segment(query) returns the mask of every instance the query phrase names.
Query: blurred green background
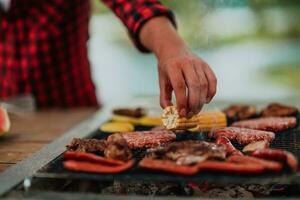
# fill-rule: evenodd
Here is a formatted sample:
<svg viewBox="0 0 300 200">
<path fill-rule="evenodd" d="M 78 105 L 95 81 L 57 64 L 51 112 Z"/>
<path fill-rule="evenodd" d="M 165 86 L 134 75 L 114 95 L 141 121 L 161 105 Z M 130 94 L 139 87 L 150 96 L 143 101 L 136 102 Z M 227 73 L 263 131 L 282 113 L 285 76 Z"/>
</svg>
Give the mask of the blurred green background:
<svg viewBox="0 0 300 200">
<path fill-rule="evenodd" d="M 180 0 L 164 0 L 160 2 L 171 8 L 175 13 L 178 25 L 178 31 L 193 50 L 197 54 L 209 63 L 218 76 L 219 82 L 217 99 L 270 99 L 291 98 L 298 95 L 300 86 L 300 1 L 296 0 L 192 0 L 185 1 Z M 141 55 L 134 50 L 123 26 L 99 0 L 92 0 L 93 14 L 91 25 L 90 58 L 95 71 L 94 78 L 99 89 L 99 94 L 104 101 L 109 101 L 120 96 L 137 96 L 158 95 L 158 89 L 155 58 L 150 55 Z M 104 50 L 107 55 L 101 58 L 101 54 Z M 107 73 L 106 78 L 102 77 L 103 73 Z M 113 77 L 118 73 L 117 80 Z"/>
</svg>

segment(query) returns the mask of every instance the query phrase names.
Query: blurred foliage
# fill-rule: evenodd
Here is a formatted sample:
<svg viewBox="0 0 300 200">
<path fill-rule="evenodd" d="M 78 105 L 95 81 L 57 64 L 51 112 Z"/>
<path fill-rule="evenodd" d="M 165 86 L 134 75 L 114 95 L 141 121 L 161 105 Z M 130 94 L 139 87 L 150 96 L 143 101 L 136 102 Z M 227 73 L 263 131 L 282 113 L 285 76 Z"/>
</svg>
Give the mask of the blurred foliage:
<svg viewBox="0 0 300 200">
<path fill-rule="evenodd" d="M 295 89 L 299 89 L 300 87 L 300 78 L 299 80 L 300 74 L 300 63 L 289 63 L 291 64 L 287 64 L 278 66 L 272 66 L 266 69 L 265 73 L 270 80 L 274 82 L 274 81 L 278 83 L 279 84 L 284 84 L 290 87 Z"/>
<path fill-rule="evenodd" d="M 178 31 L 191 47 L 196 48 L 209 48 L 229 43 L 241 42 L 246 40 L 259 39 L 300 38 L 300 0 L 200 0 L 161 0 L 161 2 L 173 10 L 176 16 L 178 27 Z M 231 25 L 226 29 L 229 29 L 233 26 L 237 26 L 234 21 L 231 24 L 232 17 L 226 15 L 218 16 L 218 12 L 225 8 L 233 9 L 238 8 L 246 8 L 246 12 L 250 11 L 250 16 L 255 16 L 253 20 L 256 20 L 252 23 L 256 24 L 255 31 L 249 32 L 242 32 L 238 34 L 234 34 L 230 35 L 226 34 L 222 34 L 225 27 L 223 27 L 223 22 Z M 109 13 L 109 9 L 99 0 L 91 0 L 94 14 L 98 14 Z M 218 17 L 216 22 L 221 24 L 213 24 L 213 30 L 210 29 L 212 27 L 207 26 L 207 19 L 212 17 Z M 127 40 L 122 42 L 123 38 L 120 32 L 120 36 L 116 35 L 116 41 L 126 44 Z M 211 34 L 211 31 L 213 31 L 217 34 Z M 248 23 L 249 21 L 244 22 Z"/>
<path fill-rule="evenodd" d="M 89 0 L 91 1 L 92 9 L 93 14 L 99 14 L 108 12 L 110 10 L 100 1 L 102 0 Z"/>
</svg>

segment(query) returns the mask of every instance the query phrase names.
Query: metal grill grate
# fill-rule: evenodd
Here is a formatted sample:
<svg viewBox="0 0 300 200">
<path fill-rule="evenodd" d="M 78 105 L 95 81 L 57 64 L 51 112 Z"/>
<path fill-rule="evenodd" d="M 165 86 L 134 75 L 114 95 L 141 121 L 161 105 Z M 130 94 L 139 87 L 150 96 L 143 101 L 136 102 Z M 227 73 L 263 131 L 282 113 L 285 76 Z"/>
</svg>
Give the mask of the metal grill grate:
<svg viewBox="0 0 300 200">
<path fill-rule="evenodd" d="M 156 181 L 174 181 L 187 182 L 191 181 L 196 182 L 201 182 L 205 181 L 223 183 L 258 183 L 262 184 L 277 183 L 281 183 L 283 184 L 290 183 L 296 180 L 300 173 L 292 174 L 286 171 L 278 174 L 274 174 L 268 173 L 249 177 L 248 175 L 228 174 L 203 172 L 191 177 L 187 177 L 179 175 L 140 170 L 137 166 L 126 172 L 118 174 L 104 174 L 82 173 L 68 171 L 63 168 L 63 160 L 62 156 L 60 156 L 54 160 L 35 174 L 35 177 L 44 178 L 70 179 L 105 180 L 133 180 Z M 295 154 L 300 161 L 300 125 L 297 128 L 289 130 L 276 134 L 276 138 L 271 145 L 272 148 L 285 149 Z M 209 141 L 205 133 L 192 134 L 190 133 L 185 133 L 177 135 L 177 141 L 188 139 L 197 140 L 204 140 Z M 96 131 L 91 134 L 91 138 L 101 139 L 106 138 L 109 134 L 98 131 Z M 137 161 L 141 159 L 145 154 L 145 150 L 138 150 L 134 152 L 134 154 Z M 150 127 L 137 127 L 137 130 L 146 130 Z M 241 148 L 241 146 L 234 144 L 237 148 Z M 299 125 L 300 115 L 297 119 Z"/>
</svg>

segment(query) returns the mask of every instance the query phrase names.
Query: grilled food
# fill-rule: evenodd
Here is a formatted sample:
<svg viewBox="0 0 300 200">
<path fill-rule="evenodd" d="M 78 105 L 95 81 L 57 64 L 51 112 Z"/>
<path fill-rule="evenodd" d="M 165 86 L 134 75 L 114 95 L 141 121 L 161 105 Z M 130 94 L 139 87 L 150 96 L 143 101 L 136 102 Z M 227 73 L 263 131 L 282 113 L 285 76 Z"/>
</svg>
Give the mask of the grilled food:
<svg viewBox="0 0 300 200">
<path fill-rule="evenodd" d="M 221 144 L 225 145 L 226 149 L 227 155 L 243 155 L 242 153 L 233 146 L 229 139 L 223 136 L 221 136 L 216 139 L 216 144 Z"/>
<path fill-rule="evenodd" d="M 113 159 L 125 161 L 130 160 L 133 156 L 131 151 L 126 141 L 122 135 L 123 134 L 113 134 L 107 139 L 107 143 L 108 143 L 107 147 L 104 151 L 104 153 L 105 157 Z"/>
<path fill-rule="evenodd" d="M 134 130 L 134 126 L 130 123 L 126 122 L 107 122 L 109 123 L 105 123 L 101 125 L 100 130 L 104 132 L 108 132 L 112 133 L 119 132 L 130 132 Z"/>
<path fill-rule="evenodd" d="M 256 107 L 255 106 L 247 105 L 233 105 L 223 110 L 223 111 L 229 119 L 236 120 L 243 120 L 251 118 L 257 115 Z"/>
<path fill-rule="evenodd" d="M 261 118 L 257 119 L 247 120 L 236 122 L 232 124 L 233 127 L 237 127 L 253 129 L 258 130 L 270 131 L 277 132 L 283 131 L 295 127 L 297 122 L 295 117 L 268 117 L 264 118 Z"/>
<path fill-rule="evenodd" d="M 162 115 L 162 121 L 165 127 L 170 130 L 181 130 L 179 129 L 185 130 L 189 129 L 191 132 L 208 131 L 214 128 L 226 127 L 227 123 L 227 122 L 225 114 L 221 112 L 203 112 L 193 116 L 194 117 L 188 118 L 181 118 L 179 115 L 177 110 L 175 106 L 169 106 L 164 109 Z"/>
<path fill-rule="evenodd" d="M 145 116 L 146 114 L 145 110 L 143 108 L 137 107 L 139 108 L 118 108 L 113 110 L 113 114 L 121 116 L 125 116 L 130 117 L 139 118 Z"/>
<path fill-rule="evenodd" d="M 268 141 L 264 140 L 260 141 L 259 141 L 251 143 L 245 146 L 242 151 L 245 153 L 249 153 L 253 152 L 257 150 L 265 149 L 269 148 L 270 144 Z"/>
<path fill-rule="evenodd" d="M 101 154 L 105 149 L 107 146 L 107 142 L 104 140 L 91 139 L 87 139 L 73 138 L 73 139 L 70 144 L 69 144 L 66 146 L 67 150 L 72 151 L 82 152 L 91 153 Z"/>
<path fill-rule="evenodd" d="M 106 140 L 90 139 L 86 139 L 74 138 L 69 145 L 66 146 L 68 151 L 80 152 L 85 153 L 91 153 L 99 155 L 103 155 L 107 158 L 121 160 L 125 161 L 130 159 L 132 158 L 132 154 L 125 139 L 123 138 L 121 134 L 113 134 Z"/>
<path fill-rule="evenodd" d="M 278 149 L 261 149 L 254 151 L 251 155 L 251 156 L 264 159 L 278 161 L 283 163 L 289 166 L 290 169 L 294 172 L 296 172 L 298 169 L 298 161 L 296 157 L 291 153 L 287 151 Z"/>
<path fill-rule="evenodd" d="M 189 140 L 187 141 L 173 142 L 163 146 L 148 150 L 147 158 L 158 159 L 169 160 L 174 162 L 179 165 L 190 165 L 198 163 L 208 159 L 215 159 L 224 160 L 226 157 L 226 147 L 222 144 L 218 144 L 212 143 L 196 140 Z"/>
<path fill-rule="evenodd" d="M 267 106 L 267 107 L 262 110 L 262 116 L 267 117 L 282 117 L 293 116 L 300 112 L 299 111 L 298 108 L 291 106 L 284 105 L 279 103 L 272 103 Z"/>
<path fill-rule="evenodd" d="M 145 117 L 141 117 L 138 121 L 139 126 L 140 125 L 147 126 L 162 126 L 162 121 L 160 117 L 148 116 L 143 116 Z"/>
<path fill-rule="evenodd" d="M 208 135 L 211 138 L 216 138 L 224 136 L 225 137 L 232 141 L 237 141 L 238 143 L 243 145 L 258 141 L 265 140 L 269 142 L 273 141 L 275 139 L 275 135 L 273 132 L 267 131 L 254 130 L 252 129 L 233 127 L 225 127 L 227 128 L 222 128 L 211 131 Z"/>
<path fill-rule="evenodd" d="M 98 173 L 108 173 L 110 174 L 115 173 L 119 173 L 129 169 L 133 166 L 134 162 L 133 160 L 130 160 L 126 162 L 106 158 L 92 154 L 88 153 L 76 152 L 65 152 L 64 155 L 64 168 L 65 168 L 72 171 L 91 172 Z"/>
<path fill-rule="evenodd" d="M 117 122 L 124 122 L 134 124 L 134 125 L 139 124 L 139 122 L 140 118 L 146 115 L 146 113 L 144 109 L 142 108 L 119 108 L 113 110 L 112 121 Z"/>
<path fill-rule="evenodd" d="M 132 132 L 122 133 L 122 135 L 128 144 L 129 148 L 132 149 L 144 148 L 148 148 L 167 143 L 172 141 L 176 139 L 176 136 L 174 132 L 170 131 L 134 131 L 136 132 Z M 109 140 L 111 136 L 109 136 L 108 139 Z"/>
</svg>

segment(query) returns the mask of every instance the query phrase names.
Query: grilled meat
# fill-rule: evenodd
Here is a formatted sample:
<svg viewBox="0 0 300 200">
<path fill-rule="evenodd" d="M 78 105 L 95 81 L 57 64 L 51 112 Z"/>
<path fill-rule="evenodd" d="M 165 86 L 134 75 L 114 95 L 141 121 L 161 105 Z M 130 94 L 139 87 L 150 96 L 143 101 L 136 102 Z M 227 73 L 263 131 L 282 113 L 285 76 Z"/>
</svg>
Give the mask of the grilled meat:
<svg viewBox="0 0 300 200">
<path fill-rule="evenodd" d="M 275 139 L 275 135 L 273 132 L 256 130 L 244 128 L 232 127 L 227 127 L 225 128 L 217 129 L 213 131 L 212 131 L 207 135 L 211 138 L 216 138 L 224 136 L 225 137 L 232 141 L 236 141 L 241 144 L 243 145 L 258 141 L 265 140 L 269 142 L 270 142 Z"/>
<path fill-rule="evenodd" d="M 223 110 L 223 111 L 229 119 L 236 120 L 242 120 L 251 118 L 255 116 L 256 114 L 256 108 L 255 106 L 245 105 L 233 105 Z"/>
<path fill-rule="evenodd" d="M 243 155 L 240 151 L 233 146 L 229 139 L 223 136 L 221 136 L 217 138 L 215 142 L 218 144 L 222 144 L 226 146 L 226 151 L 227 155 Z"/>
<path fill-rule="evenodd" d="M 137 108 L 133 109 L 129 108 L 118 108 L 113 110 L 113 114 L 125 116 L 139 118 L 146 115 L 146 113 L 144 109 L 142 108 Z"/>
<path fill-rule="evenodd" d="M 176 136 L 174 132 L 170 131 L 134 131 L 136 132 L 132 132 L 122 133 L 122 135 L 128 144 L 128 145 L 130 149 L 147 148 L 154 147 L 163 144 L 167 143 L 176 139 Z"/>
<path fill-rule="evenodd" d="M 103 155 L 107 158 L 126 161 L 132 158 L 132 154 L 125 139 L 123 138 L 121 134 L 112 134 L 107 140 L 87 139 L 74 138 L 69 145 L 66 146 L 67 150 L 70 151 L 82 152 L 89 153 L 93 153 L 99 155 Z"/>
<path fill-rule="evenodd" d="M 154 149 L 149 149 L 147 157 L 154 159 L 159 159 L 168 160 L 176 162 L 176 164 L 181 165 L 190 165 L 198 163 L 211 158 L 224 160 L 226 156 L 226 150 L 224 145 L 218 145 L 218 144 L 201 141 L 188 140 L 188 141 L 175 142 L 167 144 L 168 145 L 158 147 Z"/>
<path fill-rule="evenodd" d="M 247 120 L 236 122 L 232 124 L 233 127 L 237 127 L 253 129 L 258 130 L 271 131 L 278 132 L 283 131 L 290 128 L 294 128 L 295 127 L 297 122 L 295 117 L 268 117 L 264 118 L 261 118 L 257 119 Z"/>
<path fill-rule="evenodd" d="M 289 106 L 277 103 L 272 103 L 267 106 L 267 107 L 262 110 L 262 116 L 267 117 L 281 117 L 292 116 L 296 115 L 299 111 L 298 108 L 291 106 Z"/>
<path fill-rule="evenodd" d="M 126 141 L 122 135 L 123 134 L 112 134 L 107 140 L 108 145 L 104 152 L 105 157 L 114 159 L 126 161 L 131 159 L 132 157 L 132 155 L 131 150 L 130 150 Z"/>
<path fill-rule="evenodd" d="M 86 139 L 74 138 L 73 139 L 70 144 L 66 146 L 67 150 L 71 151 L 75 151 L 82 152 L 91 153 L 102 154 L 105 149 L 107 146 L 107 144 L 105 140 L 90 139 Z"/>
</svg>

